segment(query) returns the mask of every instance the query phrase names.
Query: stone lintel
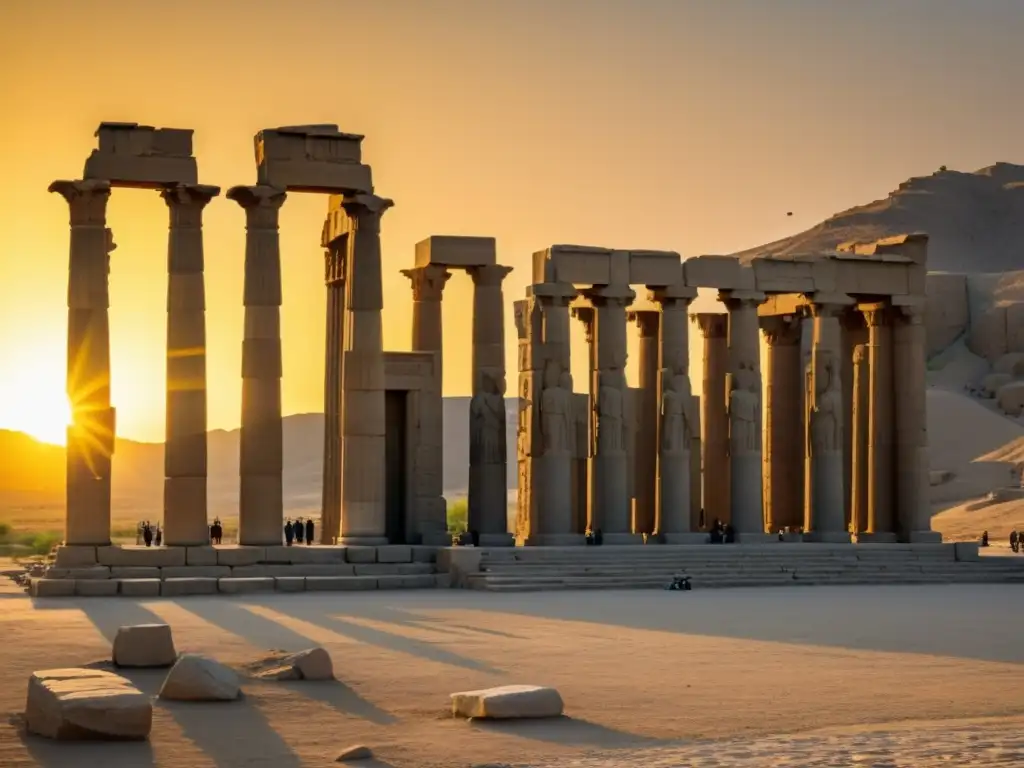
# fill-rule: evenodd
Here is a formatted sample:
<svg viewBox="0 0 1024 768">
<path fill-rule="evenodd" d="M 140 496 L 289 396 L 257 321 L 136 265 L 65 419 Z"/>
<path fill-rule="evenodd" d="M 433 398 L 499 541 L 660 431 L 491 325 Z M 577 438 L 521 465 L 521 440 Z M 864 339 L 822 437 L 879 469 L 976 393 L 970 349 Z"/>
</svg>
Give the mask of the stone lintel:
<svg viewBox="0 0 1024 768">
<path fill-rule="evenodd" d="M 899 309 L 905 313 L 911 313 L 925 310 L 927 301 L 926 297 L 914 295 L 903 295 L 901 296 L 894 296 L 891 298 L 890 305 Z"/>
<path fill-rule="evenodd" d="M 567 301 L 575 298 L 580 293 L 572 284 L 556 282 L 550 283 L 535 283 L 527 286 L 527 295 L 541 299 L 563 299 Z"/>
<path fill-rule="evenodd" d="M 371 168 L 361 163 L 361 135 L 340 132 L 334 125 L 309 125 L 264 130 L 255 135 L 254 144 L 258 183 L 276 186 L 291 190 L 327 193 L 368 193 L 373 191 Z"/>
<path fill-rule="evenodd" d="M 683 260 L 684 281 L 687 285 L 722 290 L 745 290 L 752 291 L 756 289 L 756 280 L 754 268 L 740 262 L 736 257 L 717 255 L 702 255 Z"/>
<path fill-rule="evenodd" d="M 496 239 L 492 237 L 433 235 L 415 245 L 415 267 L 422 267 L 430 265 L 463 268 L 492 266 L 496 264 Z"/>
<path fill-rule="evenodd" d="M 759 304 L 763 303 L 767 296 L 762 292 L 744 289 L 738 290 L 719 290 L 719 300 L 727 304 L 734 302 L 740 302 L 738 303 L 749 302 Z"/>
<path fill-rule="evenodd" d="M 585 295 L 595 304 L 604 301 L 610 301 L 631 302 L 635 299 L 636 295 L 635 291 L 627 284 L 615 284 L 613 285 L 595 285 L 588 289 L 584 289 Z"/>
<path fill-rule="evenodd" d="M 613 249 L 589 246 L 560 244 L 534 253 L 532 267 L 534 283 L 553 282 L 564 282 L 578 284 L 589 284 L 609 282 Z M 626 263 L 628 268 L 628 257 Z"/>
</svg>

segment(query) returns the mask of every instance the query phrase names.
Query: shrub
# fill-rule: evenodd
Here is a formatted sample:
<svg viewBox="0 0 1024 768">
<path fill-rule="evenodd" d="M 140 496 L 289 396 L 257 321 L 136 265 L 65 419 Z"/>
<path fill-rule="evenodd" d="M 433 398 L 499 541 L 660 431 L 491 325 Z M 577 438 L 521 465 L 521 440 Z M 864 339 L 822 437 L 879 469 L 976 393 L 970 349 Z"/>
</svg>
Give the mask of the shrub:
<svg viewBox="0 0 1024 768">
<path fill-rule="evenodd" d="M 11 530 L 10 524 L 6 523 L 0 523 L 0 542 L 6 542 L 10 536 Z"/>
<path fill-rule="evenodd" d="M 44 555 L 49 554 L 55 545 L 59 543 L 62 539 L 62 535 L 54 531 L 47 531 L 43 532 L 28 532 L 21 534 L 18 538 L 17 543 L 27 547 L 35 554 Z"/>
<path fill-rule="evenodd" d="M 468 503 L 466 499 L 458 499 L 448 503 L 447 508 L 447 526 L 449 533 L 456 534 L 462 533 L 468 530 Z"/>
</svg>

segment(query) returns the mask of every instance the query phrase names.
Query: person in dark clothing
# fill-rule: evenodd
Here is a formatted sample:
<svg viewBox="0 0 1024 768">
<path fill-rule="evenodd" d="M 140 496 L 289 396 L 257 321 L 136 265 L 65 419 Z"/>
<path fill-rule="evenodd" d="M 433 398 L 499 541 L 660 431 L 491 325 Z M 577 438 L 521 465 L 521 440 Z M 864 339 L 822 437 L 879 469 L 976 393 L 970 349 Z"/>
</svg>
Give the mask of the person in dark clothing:
<svg viewBox="0 0 1024 768">
<path fill-rule="evenodd" d="M 983 532 L 980 544 L 981 547 L 989 547 L 989 535 L 987 530 Z"/>
<path fill-rule="evenodd" d="M 594 535 L 592 531 L 588 529 L 585 533 L 585 546 L 592 546 L 594 543 Z"/>
<path fill-rule="evenodd" d="M 307 546 L 313 545 L 314 535 L 315 529 L 313 519 L 309 518 L 306 522 L 305 527 L 305 538 Z"/>
<path fill-rule="evenodd" d="M 600 528 L 597 528 L 594 533 L 594 544 L 598 546 L 603 545 L 603 534 Z"/>
<path fill-rule="evenodd" d="M 222 543 L 223 531 L 223 527 L 221 522 L 219 518 L 215 518 L 214 525 L 214 531 L 215 543 L 219 545 Z"/>
<path fill-rule="evenodd" d="M 684 574 L 678 574 L 673 577 L 673 582 L 666 588 L 671 591 L 690 591 L 692 588 L 689 576 Z"/>
<path fill-rule="evenodd" d="M 153 542 L 153 531 L 148 521 L 146 521 L 144 525 L 143 532 L 143 536 L 144 542 L 146 547 L 151 547 Z"/>
<path fill-rule="evenodd" d="M 710 535 L 709 540 L 711 544 L 723 544 L 724 532 L 723 526 L 720 520 L 716 518 L 714 521 L 710 530 Z"/>
<path fill-rule="evenodd" d="M 724 543 L 730 544 L 735 542 L 735 531 L 732 525 L 729 524 L 725 526 L 724 537 Z"/>
<path fill-rule="evenodd" d="M 155 546 L 158 547 L 162 545 L 163 534 L 162 529 L 159 522 L 156 527 L 155 538 Z"/>
<path fill-rule="evenodd" d="M 469 530 L 470 537 L 473 547 L 480 547 L 480 535 L 478 531 L 474 530 Z"/>
<path fill-rule="evenodd" d="M 1010 545 L 1013 552 L 1019 552 L 1019 541 L 1020 541 L 1018 532 L 1015 530 L 1011 532 L 1009 539 Z"/>
<path fill-rule="evenodd" d="M 288 546 L 292 546 L 294 537 L 294 529 L 291 521 L 289 517 L 286 521 L 284 528 L 284 534 L 287 547 Z"/>
</svg>

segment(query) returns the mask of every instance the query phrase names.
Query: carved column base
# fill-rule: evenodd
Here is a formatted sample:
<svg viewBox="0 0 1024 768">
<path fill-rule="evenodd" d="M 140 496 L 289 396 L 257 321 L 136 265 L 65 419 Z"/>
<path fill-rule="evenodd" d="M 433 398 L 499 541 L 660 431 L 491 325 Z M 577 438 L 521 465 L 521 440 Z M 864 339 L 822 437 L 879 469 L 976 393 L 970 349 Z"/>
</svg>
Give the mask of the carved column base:
<svg viewBox="0 0 1024 768">
<path fill-rule="evenodd" d="M 529 546 L 562 547 L 567 547 L 584 546 L 586 542 L 583 534 L 538 534 L 528 538 L 524 541 L 524 545 Z"/>
<path fill-rule="evenodd" d="M 660 508 L 658 533 L 666 535 L 688 533 L 692 530 L 691 525 L 690 503 L 691 497 L 690 454 L 687 450 L 671 454 L 663 452 L 660 457 L 659 470 L 659 492 Z"/>
<path fill-rule="evenodd" d="M 737 534 L 764 534 L 762 483 L 762 457 L 760 452 L 753 453 L 732 456 L 730 464 L 730 490 L 731 524 Z M 843 506 L 840 499 L 840 511 Z"/>
<path fill-rule="evenodd" d="M 628 455 L 624 452 L 614 454 L 598 454 L 592 458 L 592 485 L 595 495 L 591 505 L 596 513 L 595 527 L 601 530 L 607 543 L 610 534 L 632 534 L 631 516 L 628 477 Z"/>
<path fill-rule="evenodd" d="M 882 544 L 897 543 L 897 537 L 895 533 L 889 532 L 878 532 L 872 533 L 865 532 L 856 534 L 856 542 L 859 544 L 876 544 L 880 543 Z"/>
<path fill-rule="evenodd" d="M 491 533 L 489 534 L 480 534 L 479 541 L 481 547 L 510 547 L 515 545 L 515 540 L 513 535 L 509 533 Z"/>
</svg>

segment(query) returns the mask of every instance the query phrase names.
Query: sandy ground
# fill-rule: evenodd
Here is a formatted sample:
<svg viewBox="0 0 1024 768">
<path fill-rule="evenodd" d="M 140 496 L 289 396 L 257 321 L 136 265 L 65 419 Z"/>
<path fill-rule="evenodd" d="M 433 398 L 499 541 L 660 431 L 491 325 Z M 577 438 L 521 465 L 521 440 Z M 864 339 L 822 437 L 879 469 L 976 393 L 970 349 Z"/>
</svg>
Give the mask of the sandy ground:
<svg viewBox="0 0 1024 768">
<path fill-rule="evenodd" d="M 205 768 L 327 766 L 346 745 L 364 742 L 377 752 L 377 767 L 434 768 L 498 763 L 540 766 L 855 765 L 852 755 L 884 753 L 924 766 L 951 741 L 974 754 L 1018 749 L 986 734 L 1020 734 L 1020 722 L 987 721 L 974 725 L 901 728 L 898 722 L 1024 716 L 1024 592 L 1017 586 L 893 587 L 572 593 L 501 595 L 448 591 L 145 600 L 110 599 L 29 601 L 8 582 L 0 593 L 0 635 L 8 652 L 0 671 L 0 767 Z M 246 683 L 244 700 L 230 704 L 157 704 L 150 744 L 57 744 L 23 734 L 19 722 L 27 676 L 33 669 L 84 664 L 109 657 L 109 642 L 119 625 L 151 621 L 171 622 L 179 650 L 204 652 L 237 666 L 271 648 L 298 649 L 320 643 L 333 654 L 337 683 Z M 447 695 L 453 691 L 514 682 L 555 684 L 565 697 L 568 718 L 508 726 L 485 726 L 452 720 L 447 713 Z M 164 673 L 147 671 L 130 675 L 145 691 L 156 692 Z M 825 728 L 844 728 L 841 733 L 808 733 Z M 899 766 L 896 758 L 869 762 Z M 920 736 L 934 727 L 935 739 Z"/>
</svg>

